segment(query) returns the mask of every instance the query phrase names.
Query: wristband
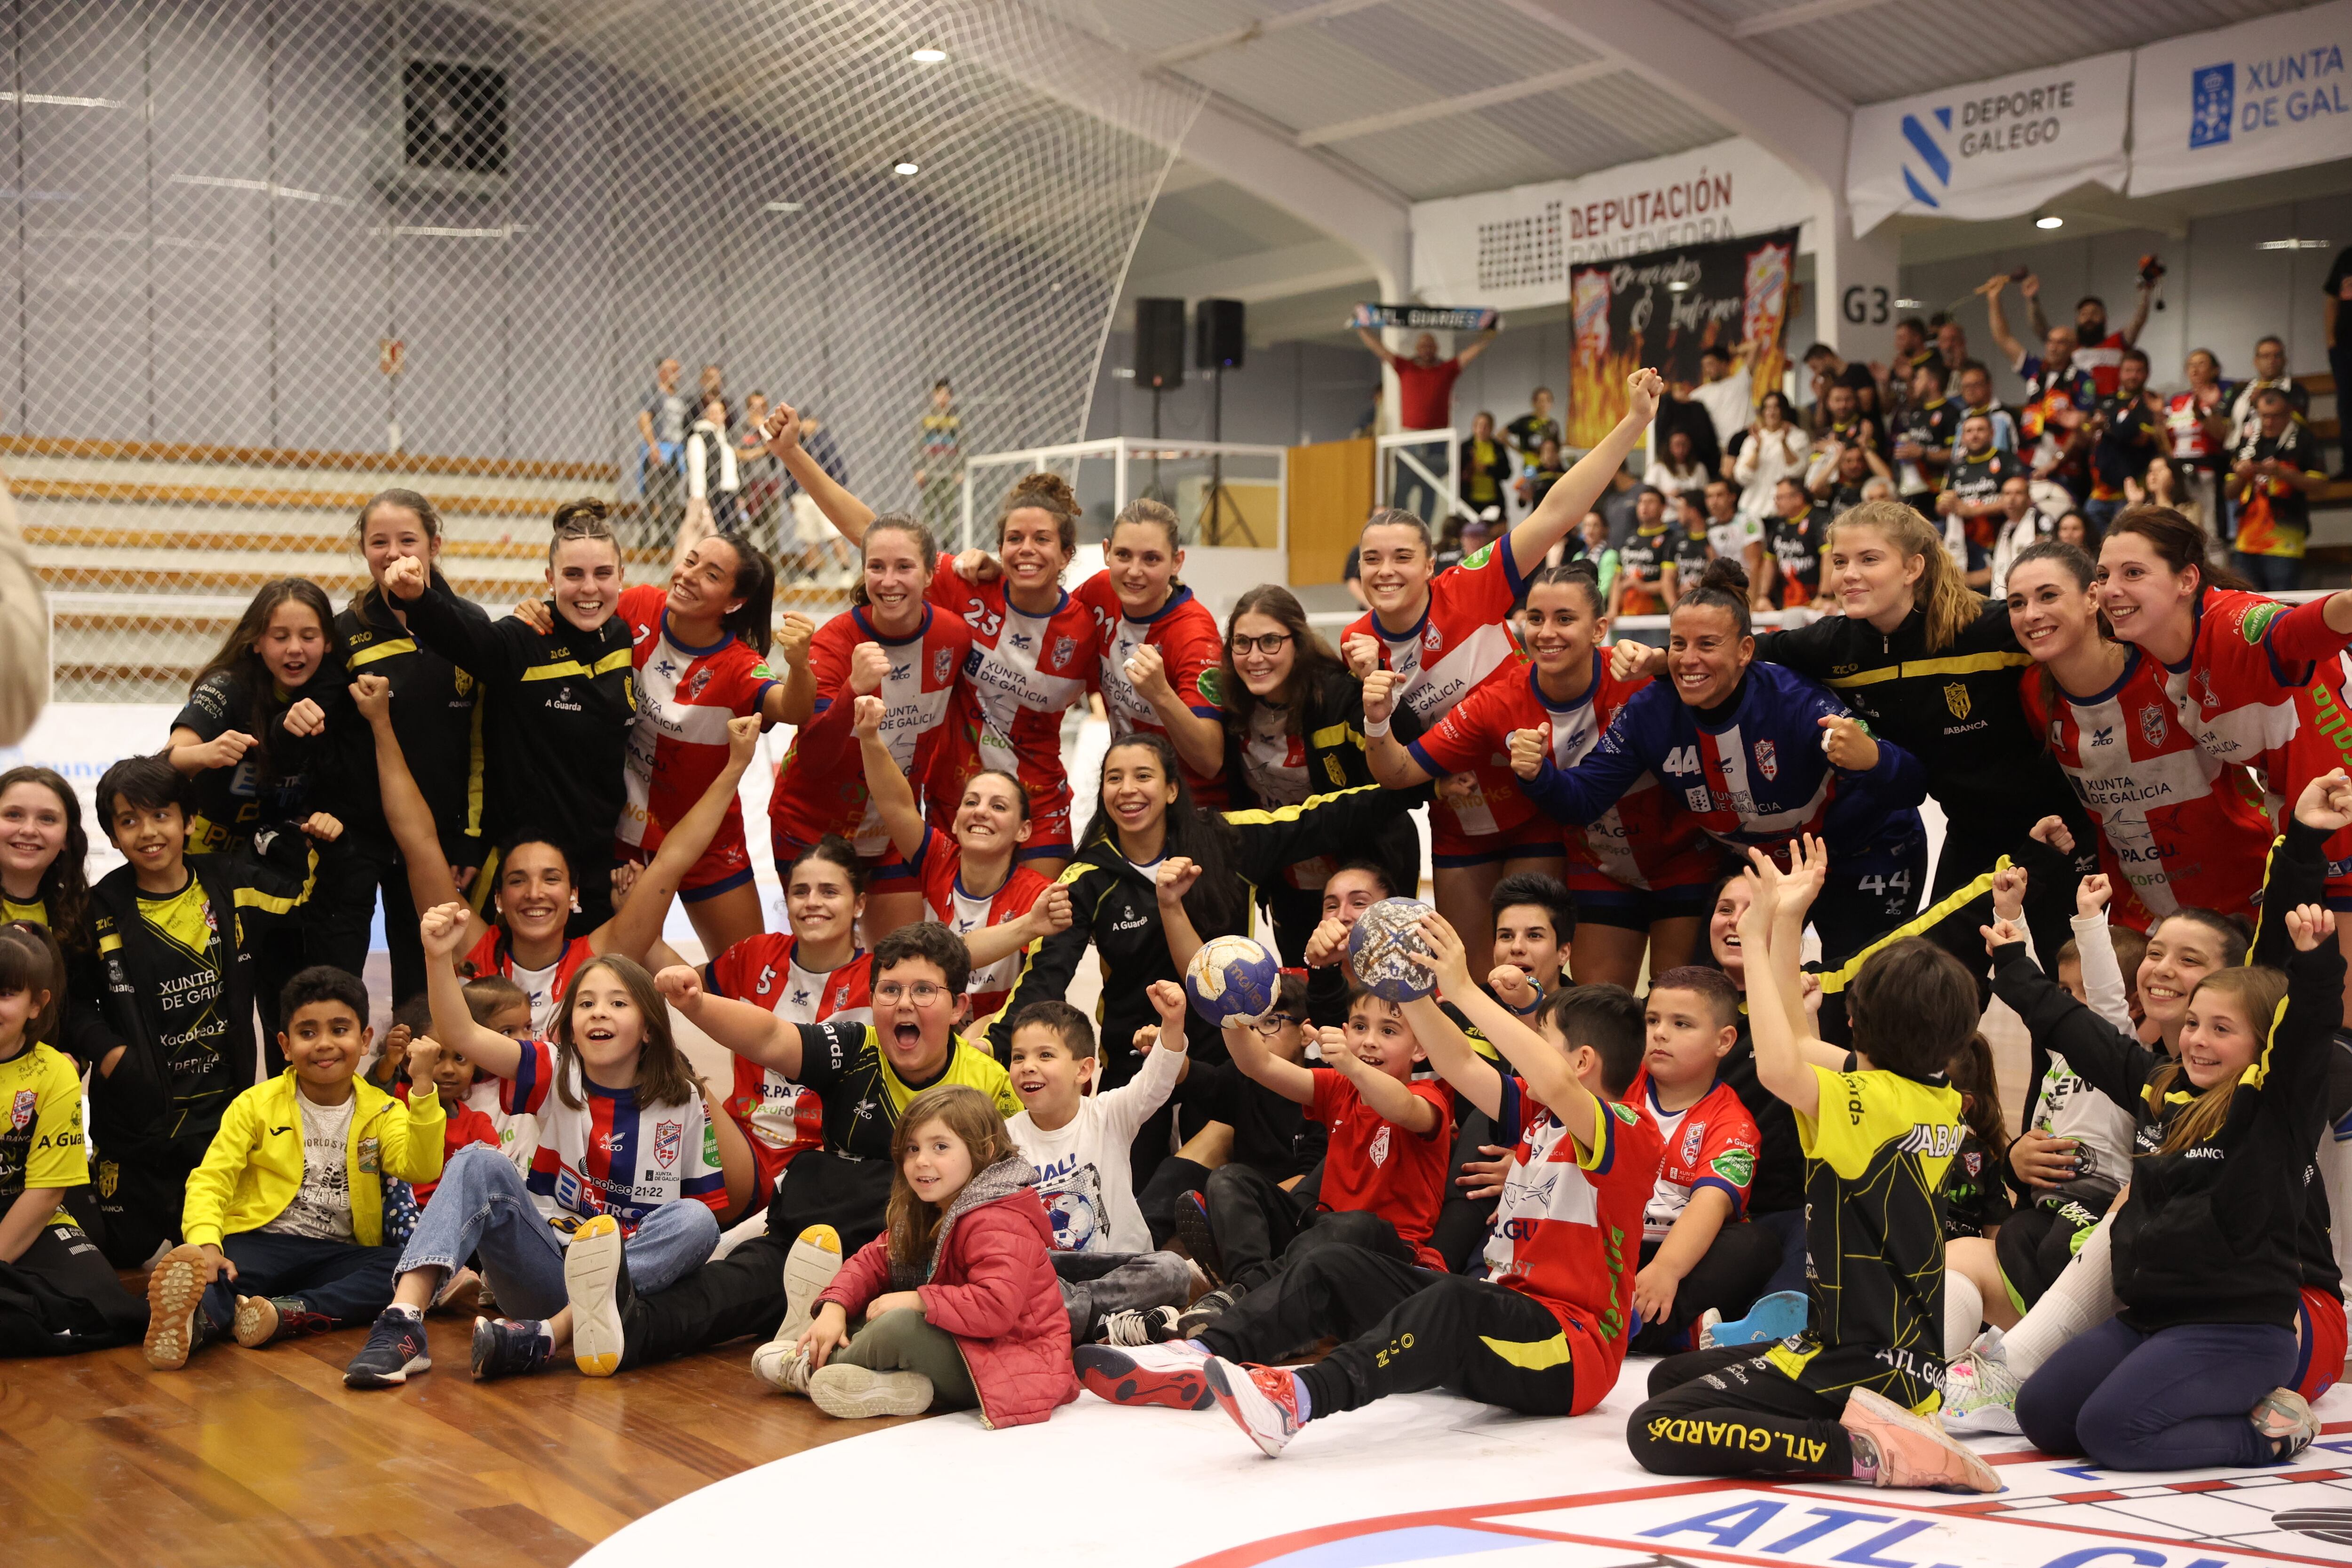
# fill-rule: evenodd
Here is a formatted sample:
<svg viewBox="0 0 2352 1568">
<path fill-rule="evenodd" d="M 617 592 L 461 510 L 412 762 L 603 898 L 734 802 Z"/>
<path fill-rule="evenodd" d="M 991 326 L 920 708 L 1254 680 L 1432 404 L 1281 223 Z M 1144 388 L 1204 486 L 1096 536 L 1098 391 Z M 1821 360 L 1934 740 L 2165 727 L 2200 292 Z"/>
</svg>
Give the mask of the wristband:
<svg viewBox="0 0 2352 1568">
<path fill-rule="evenodd" d="M 1383 720 L 1377 722 L 1367 721 L 1364 732 L 1368 739 L 1387 737 L 1391 734 L 1391 725 L 1390 720 Z"/>
</svg>

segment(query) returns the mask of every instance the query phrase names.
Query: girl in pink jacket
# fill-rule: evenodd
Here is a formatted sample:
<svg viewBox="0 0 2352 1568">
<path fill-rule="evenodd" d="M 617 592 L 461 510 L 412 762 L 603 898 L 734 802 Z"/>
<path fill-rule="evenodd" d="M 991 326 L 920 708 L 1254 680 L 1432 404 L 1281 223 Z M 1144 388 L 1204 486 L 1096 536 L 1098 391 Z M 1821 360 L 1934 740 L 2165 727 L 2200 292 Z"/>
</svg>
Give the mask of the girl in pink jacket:
<svg viewBox="0 0 2352 1568">
<path fill-rule="evenodd" d="M 901 1114 L 891 1148 L 895 1169 L 886 1231 L 848 1259 L 817 1300 L 819 1310 L 788 1364 L 783 1384 L 834 1416 L 851 1418 L 977 1408 L 990 1428 L 1040 1421 L 1077 1395 L 1067 1318 L 1050 1259 L 1052 1229 L 1030 1166 L 991 1100 L 973 1089 L 950 1083 L 918 1094 Z"/>
</svg>

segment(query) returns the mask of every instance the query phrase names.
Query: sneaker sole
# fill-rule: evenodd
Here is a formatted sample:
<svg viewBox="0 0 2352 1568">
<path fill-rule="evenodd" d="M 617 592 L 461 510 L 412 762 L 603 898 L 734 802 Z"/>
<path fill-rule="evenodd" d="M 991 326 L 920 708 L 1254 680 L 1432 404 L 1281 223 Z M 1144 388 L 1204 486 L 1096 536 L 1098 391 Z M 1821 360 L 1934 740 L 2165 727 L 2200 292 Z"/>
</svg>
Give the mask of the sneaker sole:
<svg viewBox="0 0 2352 1568">
<path fill-rule="evenodd" d="M 1108 1403 L 1124 1405 L 1147 1405 L 1193 1411 L 1208 1409 L 1217 1402 L 1202 1370 L 1173 1372 L 1135 1365 L 1134 1359 L 1126 1352 L 1098 1346 L 1080 1346 L 1073 1352 L 1081 1385 Z"/>
<path fill-rule="evenodd" d="M 818 1408 L 838 1418 L 857 1419 L 921 1415 L 929 1408 L 934 1393 L 929 1380 L 919 1373 L 904 1373 L 883 1374 L 860 1367 L 821 1368 L 827 1375 L 812 1378 L 807 1395 Z"/>
<path fill-rule="evenodd" d="M 1909 1412 L 1874 1391 L 1858 1388 L 1849 1392 L 1849 1408 L 1858 1402 L 1867 1422 L 1896 1427 L 1930 1439 L 1962 1463 L 1965 1479 L 1926 1485 L 1915 1482 L 1893 1481 L 1883 1483 L 1890 1486 L 1944 1491 L 1963 1490 L 1981 1494 L 1995 1494 L 2004 1489 L 1996 1474 L 1979 1457 L 1952 1440 L 1938 1421 Z M 1886 1456 L 1882 1445 L 1882 1464 Z"/>
<path fill-rule="evenodd" d="M 1286 1445 L 1287 1438 L 1271 1439 L 1260 1432 L 1244 1413 L 1233 1381 L 1228 1377 L 1226 1364 L 1212 1361 L 1205 1364 L 1203 1375 L 1216 1403 L 1262 1453 L 1270 1458 L 1278 1458 Z"/>
<path fill-rule="evenodd" d="M 236 1343 L 246 1349 L 260 1348 L 276 1338 L 281 1323 L 280 1317 L 271 1301 L 266 1298 L 249 1298 L 238 1304 L 234 1319 L 233 1332 Z"/>
<path fill-rule="evenodd" d="M 355 1373 L 347 1372 L 343 1379 L 347 1386 L 354 1388 L 378 1388 L 403 1386 L 410 1374 L 429 1371 L 433 1365 L 428 1354 L 421 1353 L 412 1357 L 398 1370 L 390 1373 Z"/>
<path fill-rule="evenodd" d="M 1222 1288 L 1226 1283 L 1221 1256 L 1204 1212 L 1189 1202 L 1180 1200 L 1175 1208 L 1175 1224 L 1177 1235 L 1194 1262 L 1198 1263 L 1214 1288 Z"/>
<path fill-rule="evenodd" d="M 782 1274 L 787 1310 L 773 1340 L 795 1344 L 813 1321 L 814 1299 L 833 1282 L 843 1264 L 837 1234 L 828 1226 L 809 1228 L 823 1232 L 823 1240 L 813 1240 L 806 1231 L 792 1244 Z"/>
<path fill-rule="evenodd" d="M 1785 1300 L 1768 1298 L 1756 1303 L 1746 1317 L 1734 1322 L 1717 1322 L 1708 1336 L 1712 1346 L 1776 1343 L 1803 1332 L 1809 1323 L 1810 1301 L 1801 1294 L 1784 1291 Z"/>
<path fill-rule="evenodd" d="M 564 1252 L 564 1277 L 567 1298 L 573 1312 L 572 1346 L 574 1363 L 583 1375 L 602 1378 L 613 1376 L 619 1369 L 624 1347 L 624 1329 L 614 1289 L 622 1261 L 624 1240 L 616 1225 L 577 1235 Z"/>
<path fill-rule="evenodd" d="M 206 1285 L 196 1248 L 184 1247 L 168 1254 L 152 1273 L 148 1284 L 150 1323 L 142 1346 L 148 1365 L 158 1370 L 179 1370 L 184 1368 L 194 1348 L 194 1321 Z"/>
</svg>

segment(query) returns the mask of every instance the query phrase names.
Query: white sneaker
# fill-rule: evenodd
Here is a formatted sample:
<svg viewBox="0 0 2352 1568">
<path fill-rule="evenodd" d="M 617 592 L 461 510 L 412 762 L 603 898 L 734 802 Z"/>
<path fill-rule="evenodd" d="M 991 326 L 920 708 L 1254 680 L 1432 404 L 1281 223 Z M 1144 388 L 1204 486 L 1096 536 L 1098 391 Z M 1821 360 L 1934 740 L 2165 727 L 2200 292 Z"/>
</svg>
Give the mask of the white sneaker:
<svg viewBox="0 0 2352 1568">
<path fill-rule="evenodd" d="M 851 1419 L 920 1415 L 929 1409 L 935 1391 L 931 1381 L 922 1373 L 900 1371 L 878 1372 L 860 1366 L 832 1363 L 810 1374 L 806 1390 L 813 1403 L 832 1416 Z"/>
<path fill-rule="evenodd" d="M 1174 1306 L 1164 1305 L 1144 1310 L 1121 1310 L 1110 1313 L 1103 1320 L 1097 1337 L 1099 1342 L 1114 1346 L 1129 1347 L 1161 1343 L 1175 1337 L 1180 1313 Z"/>
<path fill-rule="evenodd" d="M 2008 1367 L 1999 1328 L 1987 1327 L 1967 1352 L 1951 1363 L 1947 1372 L 1942 1416 L 1946 1430 L 1956 1433 L 2020 1435 L 2015 1405 L 2021 1382 Z"/>
<path fill-rule="evenodd" d="M 793 1358 L 796 1345 L 813 1320 L 814 1299 L 830 1285 L 842 1266 L 841 1244 L 837 1231 L 830 1226 L 819 1225 L 806 1227 L 791 1246 L 782 1270 L 786 1310 L 774 1338 L 753 1352 L 751 1369 L 761 1381 L 788 1393 L 805 1393 L 806 1386 L 791 1387 L 779 1379 L 784 1376 L 783 1363 Z"/>
<path fill-rule="evenodd" d="M 2275 1458 L 2282 1463 L 2300 1456 L 2320 1435 L 2321 1424 L 2306 1401 L 2295 1391 L 2282 1387 L 2272 1390 L 2250 1412 L 2250 1421 L 2265 1439 L 2281 1445 Z"/>
<path fill-rule="evenodd" d="M 782 1393 L 807 1396 L 812 1370 L 807 1357 L 788 1342 L 772 1342 L 755 1350 L 751 1369 L 762 1382 Z"/>
<path fill-rule="evenodd" d="M 1297 1377 L 1289 1369 L 1279 1367 L 1245 1367 L 1212 1356 L 1205 1362 L 1203 1376 L 1215 1400 L 1255 1445 L 1268 1457 L 1278 1457 L 1302 1426 L 1297 1414 Z"/>
</svg>

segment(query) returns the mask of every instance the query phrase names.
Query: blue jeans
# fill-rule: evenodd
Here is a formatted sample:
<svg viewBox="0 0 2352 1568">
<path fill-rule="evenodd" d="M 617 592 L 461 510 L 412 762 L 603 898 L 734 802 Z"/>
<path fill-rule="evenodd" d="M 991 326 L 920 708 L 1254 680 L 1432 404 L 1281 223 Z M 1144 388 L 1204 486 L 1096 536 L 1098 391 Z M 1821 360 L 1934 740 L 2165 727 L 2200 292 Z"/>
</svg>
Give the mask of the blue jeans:
<svg viewBox="0 0 2352 1568">
<path fill-rule="evenodd" d="M 502 1311 L 512 1317 L 544 1319 L 567 1304 L 562 1256 L 569 1240 L 548 1225 L 513 1164 L 494 1147 L 474 1143 L 451 1156 L 399 1262 L 399 1273 L 429 1267 L 449 1271 L 476 1255 Z M 656 1293 L 709 1259 L 719 1241 L 720 1230 L 710 1207 L 698 1201 L 683 1200 L 663 1205 L 652 1212 L 625 1242 L 625 1255 L 633 1286 L 639 1294 Z"/>
<path fill-rule="evenodd" d="M 370 1323 L 393 1300 L 397 1254 L 394 1248 L 256 1230 L 224 1237 L 221 1249 L 238 1272 L 233 1282 L 224 1271 L 205 1292 L 201 1309 L 215 1329 L 226 1330 L 233 1324 L 237 1296 L 299 1299 L 306 1310 L 344 1324 Z"/>
<path fill-rule="evenodd" d="M 2231 556 L 2231 566 L 2250 581 L 2257 591 L 2267 593 L 2293 591 L 2302 586 L 2303 562 L 2299 558 L 2249 554 L 2232 550 Z"/>
<path fill-rule="evenodd" d="M 1777 1235 L 1781 1242 L 1780 1262 L 1765 1287 L 1763 1295 L 1786 1292 L 1807 1293 L 1806 1266 L 1808 1258 L 1808 1241 L 1804 1224 L 1805 1209 L 1800 1208 L 1751 1215 L 1751 1222 Z"/>
<path fill-rule="evenodd" d="M 2144 1334 L 2116 1317 L 2065 1344 L 2023 1384 L 2016 1406 L 2023 1435 L 2045 1454 L 2084 1454 L 2101 1468 L 2126 1470 L 2172 1470 L 2275 1463 L 2272 1447 L 2247 1418 L 2255 1403 L 2273 1388 L 2291 1384 L 2299 1357 L 2294 1330 L 2273 1324 L 2189 1324 Z"/>
</svg>

